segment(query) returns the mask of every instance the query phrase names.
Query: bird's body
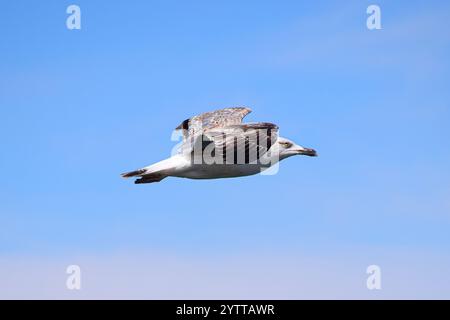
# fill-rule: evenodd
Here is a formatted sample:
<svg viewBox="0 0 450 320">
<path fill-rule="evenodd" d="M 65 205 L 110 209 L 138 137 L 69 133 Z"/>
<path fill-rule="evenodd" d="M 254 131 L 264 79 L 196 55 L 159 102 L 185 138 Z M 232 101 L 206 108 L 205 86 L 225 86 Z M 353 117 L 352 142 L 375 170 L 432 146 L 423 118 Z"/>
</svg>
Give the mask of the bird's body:
<svg viewBox="0 0 450 320">
<path fill-rule="evenodd" d="M 256 174 L 264 170 L 264 166 L 257 164 L 242 164 L 238 165 L 216 164 L 192 164 L 184 155 L 174 155 L 174 156 L 148 167 L 146 172 L 150 172 L 154 171 L 163 172 L 169 176 L 181 177 L 195 179 L 209 179 L 224 178 L 244 176 Z M 160 169 L 164 167 L 164 169 Z"/>
<path fill-rule="evenodd" d="M 138 170 L 122 174 L 123 177 L 140 177 L 134 183 L 148 183 L 157 182 L 169 176 L 196 179 L 213 179 L 246 176 L 256 174 L 261 172 L 283 159 L 298 154 L 316 156 L 316 152 L 312 149 L 301 147 L 286 139 L 278 136 L 278 127 L 270 123 L 242 123 L 242 118 L 252 110 L 246 108 L 236 107 L 238 108 L 228 108 L 202 114 L 183 121 L 175 130 L 182 130 L 184 140 L 178 153 L 169 158 Z"/>
<path fill-rule="evenodd" d="M 245 176 L 256 174 L 262 171 L 263 169 L 260 165 L 254 164 L 228 165 L 230 166 L 220 164 L 213 164 L 209 165 L 192 165 L 189 169 L 182 173 L 181 177 L 184 177 L 194 179 L 208 179 L 227 178 Z"/>
</svg>

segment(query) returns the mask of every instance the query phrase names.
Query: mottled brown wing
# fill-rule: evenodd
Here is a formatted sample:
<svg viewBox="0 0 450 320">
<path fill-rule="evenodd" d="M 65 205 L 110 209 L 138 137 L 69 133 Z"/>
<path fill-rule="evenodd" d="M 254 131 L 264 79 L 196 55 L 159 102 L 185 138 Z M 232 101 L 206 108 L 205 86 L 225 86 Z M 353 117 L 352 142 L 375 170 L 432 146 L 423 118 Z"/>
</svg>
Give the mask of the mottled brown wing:
<svg viewBox="0 0 450 320">
<path fill-rule="evenodd" d="M 232 162 L 238 164 L 243 164 L 254 163 L 262 158 L 278 139 L 278 128 L 275 124 L 263 122 L 257 123 L 250 123 L 233 125 L 221 128 L 212 129 L 204 134 L 214 145 L 215 153 L 221 154 L 228 163 Z"/>
<path fill-rule="evenodd" d="M 183 134 L 185 139 L 189 136 L 193 137 L 202 134 L 207 131 L 223 127 L 240 124 L 242 120 L 247 114 L 251 112 L 251 108 L 241 107 L 232 107 L 204 113 L 185 120 L 175 129 L 178 130 L 183 130 Z"/>
</svg>

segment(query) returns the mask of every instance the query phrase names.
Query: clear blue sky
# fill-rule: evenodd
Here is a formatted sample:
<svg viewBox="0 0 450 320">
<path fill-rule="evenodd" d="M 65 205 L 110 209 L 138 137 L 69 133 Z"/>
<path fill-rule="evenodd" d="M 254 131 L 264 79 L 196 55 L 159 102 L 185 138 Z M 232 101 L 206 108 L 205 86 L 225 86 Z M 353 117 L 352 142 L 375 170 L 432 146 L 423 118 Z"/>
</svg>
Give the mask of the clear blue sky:
<svg viewBox="0 0 450 320">
<path fill-rule="evenodd" d="M 0 258 L 4 266 L 0 279 L 9 281 L 9 289 L 0 289 L 0 297 L 79 296 L 51 289 L 36 291 L 37 283 L 21 281 L 34 263 L 44 273 L 53 268 L 62 275 L 48 272 L 48 279 L 64 277 L 65 263 L 101 265 L 109 261 L 145 258 L 145 263 L 167 271 L 167 255 L 179 263 L 173 274 L 187 273 L 186 278 L 201 283 L 205 276 L 195 265 L 219 264 L 223 271 L 210 279 L 223 279 L 229 269 L 261 286 L 254 292 L 237 280 L 226 297 L 253 297 L 255 293 L 267 293 L 260 297 L 347 297 L 345 284 L 319 281 L 332 276 L 333 262 L 354 282 L 348 297 L 450 297 L 448 270 L 450 263 L 450 90 L 450 5 L 445 1 L 378 1 L 382 15 L 382 30 L 369 31 L 366 27 L 366 8 L 373 1 L 106 1 L 45 1 L 11 1 L 2 3 L 0 13 L 0 129 L 2 181 L 0 185 Z M 278 175 L 206 181 L 169 178 L 158 184 L 136 185 L 120 177 L 120 173 L 147 165 L 169 156 L 174 143 L 170 138 L 172 130 L 185 118 L 208 110 L 243 104 L 254 109 L 246 120 L 278 123 L 282 135 L 319 152 L 319 158 L 295 157 L 282 162 Z M 278 262 L 267 270 L 286 275 L 285 284 L 298 280 L 294 266 L 308 265 L 318 280 L 308 282 L 308 293 L 299 286 L 283 292 L 283 281 L 274 280 L 270 289 L 262 285 L 268 274 L 257 272 L 260 260 Z M 137 297 L 158 297 L 158 291 L 132 281 L 132 262 L 120 270 L 108 269 L 113 277 L 120 273 L 123 287 Z M 186 282 L 169 297 L 224 297 L 225 286 L 200 285 L 193 293 Z M 379 264 L 386 276 L 382 292 L 373 295 L 364 288 L 365 269 L 368 264 Z M 67 6 L 74 3 L 82 8 L 82 30 L 67 30 L 65 23 Z M 99 289 L 93 293 L 87 288 L 81 293 L 93 298 L 107 296 Z M 150 283 L 159 271 L 141 273 Z M 414 277 L 415 290 L 402 282 Z M 6 270 L 16 270 L 13 277 Z"/>
</svg>

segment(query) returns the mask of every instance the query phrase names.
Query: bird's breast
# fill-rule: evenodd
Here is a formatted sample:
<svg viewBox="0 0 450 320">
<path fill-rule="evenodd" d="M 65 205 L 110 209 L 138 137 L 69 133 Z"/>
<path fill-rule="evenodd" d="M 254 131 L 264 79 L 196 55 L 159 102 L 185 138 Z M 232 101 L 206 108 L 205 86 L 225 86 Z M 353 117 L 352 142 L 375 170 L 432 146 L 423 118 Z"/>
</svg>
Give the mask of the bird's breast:
<svg viewBox="0 0 450 320">
<path fill-rule="evenodd" d="M 257 164 L 202 164 L 196 165 L 194 164 L 188 169 L 179 176 L 194 179 L 210 179 L 231 177 L 235 177 L 251 175 L 256 174 L 261 172 L 261 165 Z"/>
</svg>

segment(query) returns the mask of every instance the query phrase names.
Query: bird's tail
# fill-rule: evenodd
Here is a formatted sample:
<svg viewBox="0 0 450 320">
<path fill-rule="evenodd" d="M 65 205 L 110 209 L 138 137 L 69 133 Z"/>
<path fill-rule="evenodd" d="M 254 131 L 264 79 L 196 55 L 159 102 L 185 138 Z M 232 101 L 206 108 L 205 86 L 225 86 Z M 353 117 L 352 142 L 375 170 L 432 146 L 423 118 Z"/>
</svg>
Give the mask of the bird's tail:
<svg viewBox="0 0 450 320">
<path fill-rule="evenodd" d="M 146 169 L 139 169 L 134 171 L 128 172 L 121 174 L 122 177 L 127 178 L 134 177 L 138 177 L 140 178 L 135 180 L 135 184 L 139 184 L 148 183 L 158 182 L 167 177 L 168 176 L 160 172 L 150 172 Z"/>
<path fill-rule="evenodd" d="M 137 184 L 141 184 L 158 182 L 162 180 L 168 176 L 166 175 L 157 173 L 153 173 L 148 175 L 143 176 L 140 178 L 135 180 L 134 183 Z"/>
<path fill-rule="evenodd" d="M 139 177 L 139 179 L 135 180 L 135 183 L 149 183 L 156 182 L 160 181 L 170 175 L 171 170 L 175 167 L 179 160 L 180 159 L 173 157 L 166 159 L 149 166 L 145 167 L 132 171 L 121 174 L 122 178 Z"/>
<path fill-rule="evenodd" d="M 131 177 L 140 176 L 144 175 L 147 171 L 146 169 L 139 169 L 134 171 L 123 173 L 120 175 L 124 178 L 128 178 Z"/>
</svg>

